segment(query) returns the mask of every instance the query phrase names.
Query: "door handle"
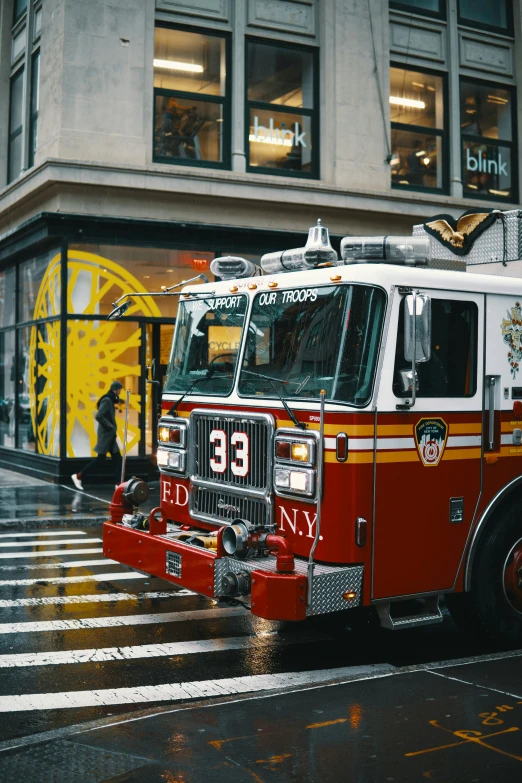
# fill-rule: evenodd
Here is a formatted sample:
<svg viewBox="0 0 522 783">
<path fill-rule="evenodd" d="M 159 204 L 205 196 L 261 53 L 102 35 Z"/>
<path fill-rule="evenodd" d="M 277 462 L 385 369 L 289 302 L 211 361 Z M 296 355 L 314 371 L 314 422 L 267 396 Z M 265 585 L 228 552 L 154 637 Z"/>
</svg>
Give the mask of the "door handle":
<svg viewBox="0 0 522 783">
<path fill-rule="evenodd" d="M 493 451 L 495 444 L 494 440 L 495 420 L 495 377 L 490 375 L 488 379 L 489 395 L 489 434 L 488 432 L 489 440 L 489 450 Z"/>
</svg>

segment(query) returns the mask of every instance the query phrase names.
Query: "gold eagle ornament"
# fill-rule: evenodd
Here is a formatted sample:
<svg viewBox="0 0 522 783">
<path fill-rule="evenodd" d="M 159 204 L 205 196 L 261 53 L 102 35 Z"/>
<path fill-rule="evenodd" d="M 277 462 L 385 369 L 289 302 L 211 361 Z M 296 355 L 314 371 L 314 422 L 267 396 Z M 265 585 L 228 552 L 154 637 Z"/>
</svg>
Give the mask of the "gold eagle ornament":
<svg viewBox="0 0 522 783">
<path fill-rule="evenodd" d="M 486 218 L 490 217 L 490 213 L 476 213 L 463 216 L 458 219 L 456 231 L 445 219 L 440 219 L 425 223 L 425 225 L 440 234 L 442 240 L 446 241 L 457 248 L 462 248 L 464 243 L 465 237 L 471 234 Z"/>
</svg>

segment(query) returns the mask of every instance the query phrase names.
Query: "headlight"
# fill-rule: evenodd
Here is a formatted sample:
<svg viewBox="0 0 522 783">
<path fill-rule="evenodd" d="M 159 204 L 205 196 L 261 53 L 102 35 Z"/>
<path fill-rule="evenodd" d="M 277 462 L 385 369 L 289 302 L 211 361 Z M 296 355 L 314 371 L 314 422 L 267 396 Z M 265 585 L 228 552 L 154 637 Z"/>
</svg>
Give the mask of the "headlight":
<svg viewBox="0 0 522 783">
<path fill-rule="evenodd" d="M 301 469 L 285 468 L 277 466 L 274 471 L 274 483 L 276 487 L 281 490 L 312 496 L 315 490 L 315 475 L 313 470 L 309 469 Z"/>
<path fill-rule="evenodd" d="M 292 460 L 304 462 L 310 462 L 310 453 L 311 449 L 309 443 L 292 443 L 291 452 L 291 456 Z"/>
<path fill-rule="evenodd" d="M 158 448 L 157 453 L 157 462 L 158 466 L 167 466 L 168 464 L 169 453 L 168 451 L 164 449 Z"/>
</svg>

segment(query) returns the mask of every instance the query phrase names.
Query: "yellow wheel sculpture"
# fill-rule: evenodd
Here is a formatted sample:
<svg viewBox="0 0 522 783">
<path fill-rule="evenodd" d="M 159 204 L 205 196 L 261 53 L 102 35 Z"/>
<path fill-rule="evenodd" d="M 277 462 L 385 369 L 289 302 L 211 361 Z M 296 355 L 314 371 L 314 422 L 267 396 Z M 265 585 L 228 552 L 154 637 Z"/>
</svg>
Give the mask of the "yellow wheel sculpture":
<svg viewBox="0 0 522 783">
<path fill-rule="evenodd" d="M 137 418 L 142 407 L 136 380 L 141 374 L 141 368 L 136 358 L 136 351 L 141 343 L 141 327 L 134 322 L 107 322 L 104 317 L 111 308 L 110 303 L 128 291 L 146 292 L 140 282 L 121 265 L 99 255 L 79 250 L 68 250 L 67 308 L 69 313 L 76 313 L 74 320 L 68 320 L 67 349 L 67 410 L 66 437 L 68 457 L 84 456 L 91 451 L 96 441 L 95 416 L 97 399 L 108 390 L 112 381 L 118 379 L 126 386 L 135 386 L 135 392 L 130 395 L 130 412 L 127 445 L 128 451 L 138 444 L 141 436 Z M 59 348 L 51 350 L 52 345 L 59 346 L 59 323 L 55 323 L 58 332 L 53 335 L 42 330 L 45 325 L 33 327 L 34 332 L 31 336 L 31 357 L 30 396 L 34 431 L 37 435 L 38 452 L 58 454 L 58 448 L 47 433 L 57 431 L 59 416 Z M 45 309 L 49 310 L 52 292 L 59 292 L 60 258 L 58 254 L 50 263 L 39 290 L 35 317 L 47 317 L 53 313 L 44 314 Z M 151 297 L 134 298 L 125 316 L 158 317 L 162 314 Z M 123 438 L 123 413 L 117 417 L 120 442 Z M 98 315 L 100 319 L 84 319 L 81 315 Z M 39 422 L 43 410 L 46 423 L 45 429 Z M 36 351 L 38 347 L 38 375 L 36 379 Z"/>
</svg>

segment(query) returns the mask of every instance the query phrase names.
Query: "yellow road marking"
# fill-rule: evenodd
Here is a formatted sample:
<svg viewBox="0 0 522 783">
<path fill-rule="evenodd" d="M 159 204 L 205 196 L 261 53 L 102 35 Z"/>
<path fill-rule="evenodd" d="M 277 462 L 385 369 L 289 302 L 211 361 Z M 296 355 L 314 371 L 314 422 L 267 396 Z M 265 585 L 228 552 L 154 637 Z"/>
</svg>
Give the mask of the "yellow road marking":
<svg viewBox="0 0 522 783">
<path fill-rule="evenodd" d="M 341 718 L 337 719 L 323 722 L 315 723 L 306 726 L 306 729 L 314 729 L 346 722 L 348 721 L 348 718 Z"/>
<path fill-rule="evenodd" d="M 485 739 L 504 734 L 519 731 L 519 727 L 512 727 L 486 735 L 479 731 L 467 730 L 459 730 L 453 731 L 439 724 L 435 719 L 429 722 L 431 725 L 455 736 L 461 738 L 461 741 L 413 752 L 406 753 L 405 757 L 411 757 L 441 750 L 467 744 L 471 742 L 480 745 L 500 754 L 504 755 L 522 762 L 522 757 L 514 755 L 493 746 L 483 741 Z"/>
</svg>

